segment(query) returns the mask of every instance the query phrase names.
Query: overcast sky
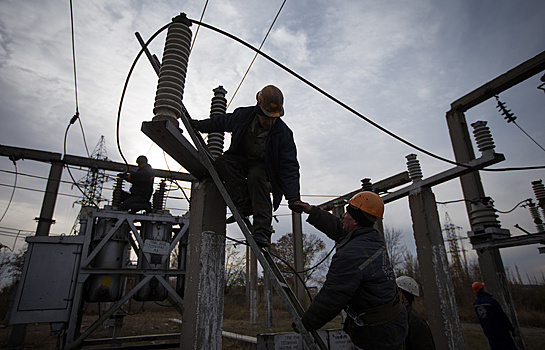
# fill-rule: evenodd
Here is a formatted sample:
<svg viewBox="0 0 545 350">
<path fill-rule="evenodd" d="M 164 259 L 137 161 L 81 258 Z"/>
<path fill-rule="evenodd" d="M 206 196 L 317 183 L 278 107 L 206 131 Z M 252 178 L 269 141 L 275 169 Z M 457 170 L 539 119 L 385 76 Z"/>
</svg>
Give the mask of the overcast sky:
<svg viewBox="0 0 545 350">
<path fill-rule="evenodd" d="M 398 1 L 331 1 L 287 0 L 263 48 L 264 52 L 380 125 L 403 138 L 444 158 L 454 159 L 445 118 L 450 103 L 545 50 L 545 1 L 498 0 L 437 2 L 432 0 Z M 255 93 L 267 84 L 275 84 L 285 93 L 285 121 L 294 132 L 301 168 L 302 199 L 315 205 L 358 188 L 363 177 L 376 182 L 406 170 L 406 154 L 417 153 L 425 178 L 453 167 L 421 153 L 383 133 L 264 58 L 258 57 L 228 110 L 255 104 Z M 0 0 L 0 144 L 63 153 L 63 134 L 76 109 L 69 1 Z M 181 11 L 198 21 L 205 5 L 203 1 L 74 1 L 74 15 L 78 108 L 90 152 L 104 134 L 110 160 L 123 161 L 116 145 L 116 119 L 124 82 L 140 47 L 133 33 L 139 32 L 146 40 Z M 192 27 L 195 45 L 190 57 L 183 100 L 194 119 L 207 118 L 213 89 L 222 84 L 230 101 L 255 53 L 228 38 L 204 28 Z M 151 120 L 157 80 L 155 73 L 144 56 L 134 69 L 123 104 L 120 125 L 120 142 L 123 154 L 133 164 L 139 154 L 147 154 L 153 168 L 168 168 L 161 149 L 140 131 L 142 121 Z M 210 0 L 203 21 L 259 47 L 283 1 Z M 545 165 L 545 152 L 513 125 L 505 122 L 493 98 L 466 112 L 468 125 L 478 120 L 488 121 L 497 149 L 507 160 L 493 167 L 517 167 Z M 539 89 L 541 73 L 499 95 L 517 117 L 517 123 L 541 145 L 545 146 L 545 94 Z M 530 182 L 545 178 L 543 170 L 481 173 L 486 194 L 494 199 L 497 210 L 508 211 L 521 201 L 534 196 Z M 34 231 L 44 194 L 20 188 L 16 192 L 0 227 Z M 501 250 L 505 266 L 512 271 L 517 265 L 522 275 L 541 276 L 545 271 L 545 257 L 533 246 Z M 403 243 L 414 252 L 414 241 L 407 198 L 386 205 L 385 224 L 403 231 Z M 17 161 L 17 185 L 43 191 L 46 181 L 21 174 L 48 177 L 49 165 L 27 160 Z M 52 234 L 69 233 L 79 210 L 74 197 L 59 196 Z M 499 214 L 499 221 L 514 235 L 525 234 L 513 226 L 517 224 L 531 232 L 537 231 L 527 208 L 519 207 L 508 214 Z M 4 157 L 0 159 L 0 216 L 5 212 L 15 180 L 13 163 Z M 447 212 L 463 237 L 470 228 L 464 204 L 460 202 L 437 206 L 443 223 Z M 458 179 L 433 188 L 439 203 L 463 198 Z M 68 132 L 67 154 L 86 155 L 81 129 L 77 123 Z M 284 204 L 277 212 L 279 220 L 273 240 L 292 230 L 288 208 Z M 168 200 L 174 216 L 183 214 L 189 205 L 183 200 Z M 149 48 L 161 58 L 166 34 L 160 35 Z M 63 183 L 61 193 L 79 196 L 78 189 Z M 12 248 L 13 237 L 0 235 L 0 242 Z M 173 159 L 167 157 L 170 169 L 184 171 Z M 242 237 L 236 226 L 229 226 L 229 236 Z M 110 198 L 113 182 L 108 182 L 104 194 Z M 305 233 L 317 231 L 305 224 Z M 86 173 L 73 171 L 78 180 Z M 71 181 L 65 170 L 62 180 Z M 179 190 L 170 195 L 183 197 Z"/>
</svg>

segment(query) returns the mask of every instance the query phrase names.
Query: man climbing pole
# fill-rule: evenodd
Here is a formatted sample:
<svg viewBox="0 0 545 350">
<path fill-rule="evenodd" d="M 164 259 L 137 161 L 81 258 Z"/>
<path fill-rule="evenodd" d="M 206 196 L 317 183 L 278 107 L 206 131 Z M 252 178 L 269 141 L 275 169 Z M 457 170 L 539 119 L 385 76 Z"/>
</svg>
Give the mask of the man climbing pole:
<svg viewBox="0 0 545 350">
<path fill-rule="evenodd" d="M 332 259 L 325 283 L 302 317 L 303 324 L 308 331 L 316 331 L 338 315 L 342 310 L 346 310 L 348 316 L 343 328 L 355 345 L 364 349 L 377 349 L 402 350 L 407 332 L 407 314 L 399 296 L 392 267 L 390 263 L 383 236 L 373 226 L 377 219 L 383 217 L 384 205 L 379 195 L 369 191 L 363 191 L 353 196 L 349 201 L 346 212 L 340 218 L 306 202 L 298 201 L 293 203 L 309 214 L 307 221 L 338 244 L 336 252 Z"/>
<path fill-rule="evenodd" d="M 231 147 L 221 156 L 216 159 L 215 166 L 239 212 L 246 218 L 253 214 L 252 230 L 253 236 L 257 244 L 262 247 L 270 246 L 271 234 L 272 212 L 278 208 L 283 196 L 287 199 L 291 210 L 301 210 L 292 203 L 300 199 L 299 166 L 293 133 L 280 117 L 284 116 L 283 97 L 281 90 L 272 85 L 267 85 L 256 94 L 257 104 L 253 106 L 236 108 L 234 112 L 221 115 L 216 115 L 204 120 L 190 120 L 191 124 L 195 130 L 206 133 L 217 132 L 232 132 Z M 226 222 L 231 223 L 235 221 L 231 216 Z M 273 196 L 272 203 L 270 196 L 271 189 Z"/>
</svg>

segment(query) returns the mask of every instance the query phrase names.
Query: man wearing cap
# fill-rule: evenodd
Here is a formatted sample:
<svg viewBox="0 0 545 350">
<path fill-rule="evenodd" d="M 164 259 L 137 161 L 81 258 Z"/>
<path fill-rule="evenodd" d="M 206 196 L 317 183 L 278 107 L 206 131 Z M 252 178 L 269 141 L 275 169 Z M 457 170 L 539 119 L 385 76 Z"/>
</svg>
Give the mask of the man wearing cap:
<svg viewBox="0 0 545 350">
<path fill-rule="evenodd" d="M 408 276 L 401 276 L 396 279 L 396 283 L 399 288 L 401 299 L 407 310 L 409 332 L 405 342 L 405 350 L 435 350 L 434 340 L 429 326 L 426 321 L 412 306 L 414 299 L 420 295 L 420 289 L 418 283 L 412 278 Z"/>
<path fill-rule="evenodd" d="M 294 202 L 305 212 L 309 214 L 307 221 L 337 243 L 336 252 L 332 258 L 325 283 L 302 317 L 302 322 L 307 331 L 314 331 L 319 329 L 338 315 L 344 309 L 348 316 L 343 328 L 355 345 L 365 350 L 386 349 L 390 350 L 403 348 L 407 332 L 407 312 L 400 299 L 391 265 L 382 234 L 373 227 L 377 219 L 383 217 L 384 205 L 381 197 L 372 192 L 365 191 L 357 194 L 350 199 L 345 213 L 340 218 L 317 207 L 301 201 Z"/>
<path fill-rule="evenodd" d="M 476 294 L 477 298 L 474 303 L 474 308 L 484 333 L 488 339 L 491 349 L 492 350 L 518 350 L 510 334 L 515 332 L 515 329 L 500 305 L 486 290 L 484 283 L 480 282 L 474 282 L 471 287 Z"/>
<path fill-rule="evenodd" d="M 141 154 L 136 160 L 138 167 L 137 171 L 126 173 L 119 173 L 118 176 L 132 184 L 130 192 L 122 191 L 121 196 L 120 210 L 127 210 L 133 213 L 142 210 L 151 211 L 151 207 L 150 200 L 153 192 L 154 174 L 152 167 L 148 163 L 148 158 Z"/>
<path fill-rule="evenodd" d="M 204 133 L 219 132 L 232 132 L 230 148 L 221 156 L 216 159 L 215 164 L 235 205 L 243 217 L 253 216 L 252 230 L 254 239 L 260 247 L 270 247 L 272 214 L 279 206 L 283 196 L 287 199 L 291 210 L 300 210 L 292 203 L 300 198 L 299 167 L 293 133 L 280 117 L 284 115 L 282 92 L 276 86 L 268 85 L 256 94 L 257 104 L 253 106 L 236 108 L 234 112 L 221 115 L 216 115 L 204 120 L 191 120 L 191 125 L 197 130 Z M 232 217 L 227 219 L 229 223 L 234 221 Z M 273 197 L 272 202 L 270 195 L 271 189 Z"/>
</svg>

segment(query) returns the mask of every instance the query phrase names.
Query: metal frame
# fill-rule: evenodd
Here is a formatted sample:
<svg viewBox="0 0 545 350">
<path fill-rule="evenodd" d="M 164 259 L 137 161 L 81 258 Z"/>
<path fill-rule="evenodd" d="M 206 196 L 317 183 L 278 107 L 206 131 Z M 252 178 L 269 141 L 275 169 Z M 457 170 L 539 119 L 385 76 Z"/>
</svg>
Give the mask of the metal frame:
<svg viewBox="0 0 545 350">
<path fill-rule="evenodd" d="M 130 227 L 129 242 L 138 257 L 138 251 L 144 247 L 144 241 L 139 231 L 133 223 L 138 222 L 161 222 L 181 225 L 180 229 L 173 238 L 168 249 L 168 254 L 164 256 L 163 261 L 167 258 L 178 243 L 187 232 L 189 225 L 189 214 L 176 218 L 166 211 L 145 215 L 132 214 L 104 209 L 97 209 L 93 207 L 83 207 L 81 216 L 82 228 L 81 233 L 84 237 L 81 259 L 68 325 L 64 349 L 75 349 L 81 346 L 86 338 L 109 318 L 113 313 L 119 309 L 134 295 L 153 278 L 155 277 L 167 291 L 167 297 L 179 313 L 182 314 L 183 301 L 163 276 L 168 275 L 184 275 L 186 271 L 178 269 L 148 269 L 134 268 L 106 269 L 94 268 L 90 266 L 93 259 L 124 222 L 128 223 Z M 80 333 L 82 313 L 80 312 L 83 301 L 84 283 L 93 274 L 111 274 L 134 275 L 144 275 L 145 277 L 129 292 L 107 309 L 105 313 L 89 326 L 84 332 Z M 91 249 L 93 222 L 98 218 L 106 218 L 117 219 L 117 223 L 106 234 L 95 248 Z M 144 253 L 143 258 L 149 261 L 150 257 L 149 253 Z M 127 342 L 131 338 L 122 338 Z"/>
</svg>

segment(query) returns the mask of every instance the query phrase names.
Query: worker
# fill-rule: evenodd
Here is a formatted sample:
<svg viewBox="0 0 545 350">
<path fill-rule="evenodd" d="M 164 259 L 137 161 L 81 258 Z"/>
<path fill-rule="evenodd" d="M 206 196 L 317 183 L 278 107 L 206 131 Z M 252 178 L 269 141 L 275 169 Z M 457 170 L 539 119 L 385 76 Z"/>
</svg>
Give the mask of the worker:
<svg viewBox="0 0 545 350">
<path fill-rule="evenodd" d="M 434 340 L 429 326 L 425 319 L 412 307 L 415 297 L 420 296 L 420 289 L 418 283 L 412 278 L 408 276 L 401 276 L 396 279 L 396 283 L 399 289 L 401 299 L 407 310 L 408 324 L 408 335 L 405 341 L 405 350 L 435 350 Z"/>
<path fill-rule="evenodd" d="M 198 131 L 206 133 L 217 132 L 232 132 L 231 145 L 227 151 L 215 160 L 215 165 L 239 213 L 246 218 L 253 214 L 252 230 L 253 238 L 260 247 L 269 247 L 272 233 L 272 214 L 279 206 L 283 196 L 285 196 L 291 209 L 300 210 L 292 203 L 300 199 L 299 166 L 293 133 L 280 117 L 284 116 L 283 97 L 281 90 L 272 85 L 267 85 L 256 94 L 257 104 L 253 106 L 236 108 L 234 112 L 215 116 L 204 120 L 190 120 L 192 127 Z M 227 223 L 235 222 L 234 217 L 229 217 Z M 270 194 L 272 189 L 272 203 Z"/>
<path fill-rule="evenodd" d="M 472 285 L 472 289 L 476 294 L 477 298 L 474 303 L 475 311 L 484 333 L 489 342 L 491 350 L 516 350 L 517 348 L 510 333 L 515 334 L 515 329 L 498 302 L 487 291 L 483 282 L 474 282 Z"/>
<path fill-rule="evenodd" d="M 343 328 L 355 345 L 363 349 L 403 349 L 404 341 L 407 334 L 407 312 L 400 299 L 395 280 L 394 274 L 387 251 L 383 235 L 373 227 L 378 218 L 383 218 L 384 204 L 379 195 L 369 191 L 363 191 L 353 196 L 348 202 L 345 213 L 340 218 L 315 206 L 302 201 L 295 202 L 304 212 L 310 214 L 306 221 L 338 243 L 336 252 L 332 258 L 325 283 L 302 317 L 302 323 L 308 331 L 318 330 L 345 309 L 347 316 Z"/>
<path fill-rule="evenodd" d="M 154 172 L 152 168 L 148 163 L 148 159 L 143 154 L 137 157 L 136 162 L 138 166 L 138 171 L 119 173 L 118 176 L 132 184 L 130 192 L 122 191 L 121 196 L 121 203 L 119 209 L 122 210 L 127 210 L 131 213 L 136 213 L 137 211 L 144 210 L 151 213 L 151 205 L 150 200 L 153 192 Z"/>
</svg>

